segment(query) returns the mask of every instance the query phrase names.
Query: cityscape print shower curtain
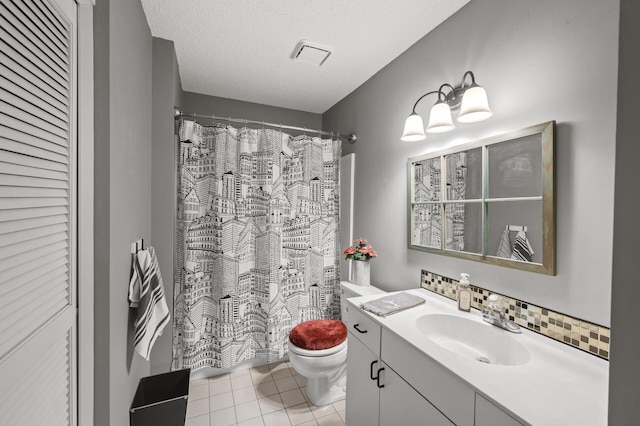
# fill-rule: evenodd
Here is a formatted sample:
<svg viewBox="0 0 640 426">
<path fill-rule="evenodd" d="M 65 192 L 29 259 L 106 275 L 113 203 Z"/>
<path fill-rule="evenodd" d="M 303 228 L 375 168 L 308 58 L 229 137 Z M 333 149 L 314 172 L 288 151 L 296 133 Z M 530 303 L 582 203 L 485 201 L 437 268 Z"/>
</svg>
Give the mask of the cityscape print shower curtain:
<svg viewBox="0 0 640 426">
<path fill-rule="evenodd" d="M 173 369 L 213 367 L 225 368 L 255 358 L 271 363 L 287 354 L 288 334 L 292 327 L 306 320 L 339 318 L 339 162 L 341 154 L 341 141 L 305 136 L 294 137 L 279 130 L 239 128 L 220 125 L 204 126 L 184 119 L 180 128 L 178 176 L 175 285 L 174 290 Z"/>
</svg>

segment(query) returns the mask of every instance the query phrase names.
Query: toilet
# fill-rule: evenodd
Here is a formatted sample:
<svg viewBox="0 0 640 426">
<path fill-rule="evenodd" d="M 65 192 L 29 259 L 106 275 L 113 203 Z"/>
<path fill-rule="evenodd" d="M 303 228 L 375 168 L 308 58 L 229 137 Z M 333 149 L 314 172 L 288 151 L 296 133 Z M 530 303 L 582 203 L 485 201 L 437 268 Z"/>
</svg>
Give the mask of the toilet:
<svg viewBox="0 0 640 426">
<path fill-rule="evenodd" d="M 307 378 L 307 396 L 310 402 L 317 406 L 326 405 L 344 398 L 346 390 L 347 340 L 348 331 L 346 325 L 346 317 L 348 313 L 346 299 L 352 297 L 373 294 L 384 293 L 384 291 L 371 286 L 360 286 L 345 282 L 341 282 L 341 310 L 342 320 L 313 320 L 300 323 L 291 330 L 288 343 L 289 351 L 289 359 L 295 370 L 301 375 Z"/>
</svg>

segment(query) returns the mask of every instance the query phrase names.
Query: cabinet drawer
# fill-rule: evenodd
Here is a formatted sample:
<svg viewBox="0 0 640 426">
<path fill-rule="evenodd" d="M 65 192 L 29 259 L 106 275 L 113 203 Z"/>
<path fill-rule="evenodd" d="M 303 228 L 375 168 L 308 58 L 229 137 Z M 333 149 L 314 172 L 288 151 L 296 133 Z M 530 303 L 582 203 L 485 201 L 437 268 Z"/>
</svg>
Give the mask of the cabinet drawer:
<svg viewBox="0 0 640 426">
<path fill-rule="evenodd" d="M 353 304 L 349 304 L 348 323 L 348 329 L 351 335 L 356 337 L 378 356 L 380 353 L 380 345 L 381 327 L 374 321 L 368 317 L 360 309 L 355 308 Z"/>
<path fill-rule="evenodd" d="M 404 340 L 393 333 L 382 329 L 382 351 L 381 358 L 423 396 L 455 424 L 459 426 L 474 426 L 474 413 L 475 391 L 464 381 L 443 367 L 427 355 L 417 349 Z"/>
</svg>

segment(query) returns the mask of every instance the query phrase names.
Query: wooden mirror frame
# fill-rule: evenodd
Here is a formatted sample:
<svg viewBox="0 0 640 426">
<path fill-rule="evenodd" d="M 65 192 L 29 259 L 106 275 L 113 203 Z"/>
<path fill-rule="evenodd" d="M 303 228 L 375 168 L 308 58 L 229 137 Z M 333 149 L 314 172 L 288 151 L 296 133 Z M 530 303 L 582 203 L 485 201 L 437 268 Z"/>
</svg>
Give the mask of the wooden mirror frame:
<svg viewBox="0 0 640 426">
<path fill-rule="evenodd" d="M 494 136 L 435 152 L 415 157 L 409 158 L 407 165 L 407 185 L 408 195 L 407 218 L 407 234 L 408 248 L 501 266 L 550 275 L 555 275 L 556 264 L 555 245 L 555 184 L 554 179 L 555 121 L 550 121 L 505 134 Z M 537 134 L 541 134 L 541 179 L 541 197 L 513 197 L 506 201 L 530 200 L 542 200 L 542 263 L 527 262 L 489 255 L 487 218 L 488 216 L 488 206 L 492 203 L 487 191 L 488 173 L 488 147 L 497 144 Z M 482 204 L 482 220 L 481 224 L 482 242 L 482 253 L 475 253 L 445 249 L 446 234 L 446 223 L 445 204 L 451 204 L 453 200 L 443 200 L 445 178 L 441 178 L 441 199 L 427 204 L 440 204 L 441 231 L 442 235 L 440 248 L 414 244 L 412 240 L 413 228 L 413 206 L 420 203 L 414 201 L 414 166 L 416 162 L 440 157 L 442 160 L 447 155 L 468 151 L 469 149 L 482 148 L 482 198 L 474 201 Z"/>
</svg>

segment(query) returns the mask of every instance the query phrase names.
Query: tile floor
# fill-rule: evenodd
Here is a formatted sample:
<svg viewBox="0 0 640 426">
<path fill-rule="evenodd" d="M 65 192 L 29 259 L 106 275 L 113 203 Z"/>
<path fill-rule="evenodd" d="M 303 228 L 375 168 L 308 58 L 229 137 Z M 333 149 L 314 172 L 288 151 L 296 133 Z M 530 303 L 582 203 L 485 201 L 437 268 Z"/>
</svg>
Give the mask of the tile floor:
<svg viewBox="0 0 640 426">
<path fill-rule="evenodd" d="M 194 380 L 190 384 L 186 426 L 285 426 L 292 425 L 341 426 L 345 425 L 345 401 L 341 400 L 329 405 L 318 407 L 306 400 L 306 378 L 298 375 L 289 362 L 282 362 L 230 373 L 214 377 Z"/>
</svg>

